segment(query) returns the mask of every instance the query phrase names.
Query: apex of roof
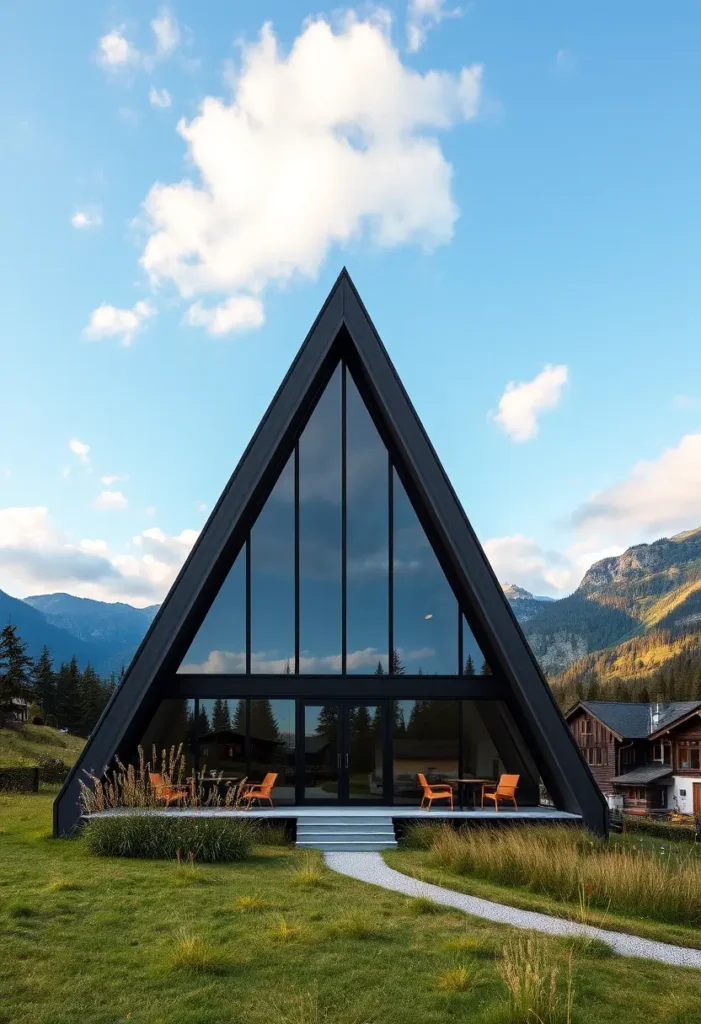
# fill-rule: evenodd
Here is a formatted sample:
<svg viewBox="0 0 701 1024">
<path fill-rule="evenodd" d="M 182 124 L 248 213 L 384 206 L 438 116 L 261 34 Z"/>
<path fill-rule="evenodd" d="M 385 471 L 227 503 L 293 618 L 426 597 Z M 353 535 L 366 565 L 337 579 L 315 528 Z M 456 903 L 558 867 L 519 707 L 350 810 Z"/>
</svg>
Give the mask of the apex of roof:
<svg viewBox="0 0 701 1024">
<path fill-rule="evenodd" d="M 642 739 L 647 737 L 697 709 L 701 709 L 701 701 L 660 703 L 652 702 L 633 703 L 629 702 L 589 701 L 580 701 L 576 707 L 582 707 L 624 739 Z"/>
</svg>

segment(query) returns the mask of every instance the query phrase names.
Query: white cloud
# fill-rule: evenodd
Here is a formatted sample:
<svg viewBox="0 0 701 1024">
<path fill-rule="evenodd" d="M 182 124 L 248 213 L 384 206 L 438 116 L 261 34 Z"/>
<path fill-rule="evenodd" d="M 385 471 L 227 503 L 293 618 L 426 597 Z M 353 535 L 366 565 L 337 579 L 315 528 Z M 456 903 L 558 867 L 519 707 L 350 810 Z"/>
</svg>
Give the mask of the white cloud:
<svg viewBox="0 0 701 1024">
<path fill-rule="evenodd" d="M 159 90 L 156 87 L 152 86 L 149 92 L 149 100 L 152 106 L 162 108 L 167 108 L 171 106 L 172 99 L 170 94 L 167 89 L 164 88 Z"/>
<path fill-rule="evenodd" d="M 199 502 L 196 507 L 198 511 L 202 512 L 206 511 L 208 507 L 207 504 L 203 502 Z"/>
<path fill-rule="evenodd" d="M 102 217 L 100 211 L 95 208 L 87 208 L 80 210 L 76 210 L 71 219 L 72 226 L 77 229 L 88 229 L 98 227 L 102 225 Z"/>
<path fill-rule="evenodd" d="M 127 499 L 121 491 L 105 489 L 96 498 L 92 506 L 99 510 L 121 510 L 127 507 Z"/>
<path fill-rule="evenodd" d="M 106 474 L 101 477 L 101 483 L 107 487 L 111 487 L 115 483 L 121 480 L 127 479 L 126 476 L 122 476 L 114 474 Z"/>
<path fill-rule="evenodd" d="M 83 464 L 89 464 L 90 459 L 89 458 L 90 446 L 87 444 L 77 439 L 71 439 L 68 444 L 69 450 L 75 454 Z"/>
<path fill-rule="evenodd" d="M 438 25 L 444 19 L 448 17 L 459 17 L 463 13 L 460 8 L 454 8 L 446 11 L 445 4 L 446 0 L 410 0 L 408 9 L 407 22 L 407 44 L 410 52 L 417 52 L 425 43 L 429 29 Z"/>
<path fill-rule="evenodd" d="M 186 322 L 192 326 L 203 326 L 207 328 L 209 334 L 215 336 L 222 336 L 235 331 L 253 328 L 261 326 L 264 321 L 264 312 L 263 305 L 260 299 L 253 296 L 238 295 L 230 297 L 218 306 L 206 308 L 198 301 L 189 308 L 185 316 Z"/>
<path fill-rule="evenodd" d="M 573 74 L 576 68 L 576 62 L 572 53 L 567 48 L 562 48 L 556 52 L 555 63 L 555 69 L 557 73 L 564 76 Z"/>
<path fill-rule="evenodd" d="M 698 408 L 701 403 L 697 397 L 683 394 L 677 394 L 672 399 L 672 407 L 679 410 L 690 410 Z"/>
<path fill-rule="evenodd" d="M 233 75 L 231 102 L 207 96 L 193 121 L 181 120 L 177 129 L 188 146 L 188 160 L 199 180 L 153 185 L 143 204 L 144 225 L 148 235 L 141 262 L 154 286 L 172 282 L 185 299 L 213 292 L 239 299 L 257 296 L 272 282 L 281 285 L 298 275 L 314 280 L 330 248 L 363 238 L 382 248 L 414 243 L 430 249 L 451 239 L 458 212 L 452 193 L 452 172 L 435 135 L 477 115 L 481 92 L 482 66 L 472 65 L 455 74 L 436 70 L 421 75 L 404 66 L 383 25 L 377 18 L 361 21 L 349 14 L 338 33 L 322 18 L 308 21 L 287 55 L 282 53 L 269 23 L 263 27 L 258 42 L 242 47 L 238 76 Z M 195 319 L 208 313 L 195 311 Z"/>
<path fill-rule="evenodd" d="M 180 40 L 180 32 L 178 22 L 167 8 L 162 8 L 158 16 L 150 23 L 156 39 L 156 56 L 161 57 L 169 55 L 177 46 Z"/>
<path fill-rule="evenodd" d="M 109 70 L 122 70 L 139 64 L 141 57 L 139 50 L 127 39 L 124 33 L 124 26 L 112 30 L 99 39 L 98 44 L 97 60 L 100 65 Z"/>
<path fill-rule="evenodd" d="M 111 601 L 126 601 L 141 607 L 163 599 L 199 534 L 194 530 L 185 530 L 175 536 L 169 536 L 157 529 L 149 529 L 133 539 L 134 555 L 115 554 L 104 540 L 82 539 L 74 542 L 53 524 L 46 507 L 0 508 L 0 589 L 21 598 L 33 593 L 50 593 L 62 590 L 79 596 Z"/>
<path fill-rule="evenodd" d="M 539 415 L 558 406 L 569 375 L 567 366 L 562 365 L 554 366 L 549 364 L 532 381 L 519 383 L 509 382 L 500 400 L 498 411 L 493 418 L 515 442 L 526 442 L 538 434 L 538 419 Z"/>
<path fill-rule="evenodd" d="M 657 458 L 636 462 L 625 480 L 596 492 L 573 513 L 572 522 L 581 537 L 596 538 L 596 543 L 634 543 L 699 526 L 701 522 L 701 433 L 684 435 L 676 447 L 666 449 Z"/>
<path fill-rule="evenodd" d="M 128 346 L 148 318 L 154 316 L 156 312 L 155 308 L 145 300 L 140 300 L 130 309 L 122 309 L 106 304 L 101 305 L 91 313 L 89 323 L 83 331 L 83 336 L 90 340 L 97 340 L 109 337 L 119 337 L 122 345 Z"/>
</svg>

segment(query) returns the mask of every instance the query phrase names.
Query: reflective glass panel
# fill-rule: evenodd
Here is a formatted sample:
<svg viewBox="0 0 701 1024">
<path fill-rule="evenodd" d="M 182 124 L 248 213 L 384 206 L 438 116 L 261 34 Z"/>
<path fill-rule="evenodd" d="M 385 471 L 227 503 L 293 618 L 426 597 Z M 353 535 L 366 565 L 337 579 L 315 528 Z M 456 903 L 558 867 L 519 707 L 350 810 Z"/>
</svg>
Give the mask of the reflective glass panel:
<svg viewBox="0 0 701 1024">
<path fill-rule="evenodd" d="M 456 599 L 396 472 L 393 471 L 394 507 L 394 645 L 396 653 L 396 670 L 412 674 L 458 674 L 458 611 Z"/>
<path fill-rule="evenodd" d="M 339 796 L 340 766 L 340 711 L 338 703 L 320 705 L 304 705 L 304 794 L 305 802 L 324 801 L 336 801 Z"/>
<path fill-rule="evenodd" d="M 502 774 L 518 775 L 516 799 L 519 806 L 536 805 L 539 801 L 539 776 L 524 739 L 519 733 L 513 717 L 502 701 L 462 701 L 462 776 L 466 778 L 472 776 L 497 783 Z M 465 798 L 469 806 L 473 795 L 479 804 L 482 781 L 474 787 L 465 786 Z M 485 806 L 493 807 L 493 801 L 485 801 Z M 500 806 L 510 806 L 508 802 Z"/>
<path fill-rule="evenodd" d="M 239 554 L 202 623 L 178 671 L 182 673 L 232 674 L 245 673 L 246 664 L 245 554 L 245 553 L 245 547 Z"/>
<path fill-rule="evenodd" d="M 394 804 L 420 804 L 423 792 L 418 777 L 420 772 L 429 784 L 447 784 L 446 779 L 457 779 L 459 769 L 459 747 L 458 702 L 450 700 L 411 700 L 394 702 L 394 729 L 393 770 Z M 438 802 L 437 806 L 450 806 L 446 800 Z"/>
<path fill-rule="evenodd" d="M 265 504 L 251 532 L 251 672 L 277 674 L 294 672 L 295 637 L 294 580 L 295 565 L 294 546 L 295 535 L 294 516 L 294 455 L 289 460 Z"/>
<path fill-rule="evenodd" d="M 388 558 L 388 453 L 349 372 L 346 376 L 346 526 L 347 566 L 346 570 L 347 604 L 346 666 L 348 673 L 388 673 L 388 602 L 389 581 Z"/>
<path fill-rule="evenodd" d="M 218 698 L 199 701 L 197 726 L 198 730 L 199 762 L 199 770 L 208 774 L 222 775 L 222 782 L 239 782 L 246 774 L 246 752 L 245 747 L 246 725 L 246 702 L 242 699 L 227 700 Z"/>
<path fill-rule="evenodd" d="M 194 776 L 194 724 L 195 704 L 194 700 L 174 698 L 162 701 L 141 738 L 140 745 L 149 772 L 159 773 L 174 784 L 184 784 L 188 778 Z M 133 763 L 137 763 L 138 756 L 131 759 Z"/>
<path fill-rule="evenodd" d="M 271 773 L 277 776 L 272 793 L 273 804 L 277 805 L 295 803 L 295 700 L 251 699 L 250 704 L 250 734 L 249 738 L 250 758 L 248 776 L 249 782 L 262 782 L 267 774 Z"/>
<path fill-rule="evenodd" d="M 381 706 L 359 703 L 348 707 L 348 753 L 347 767 L 349 800 L 381 800 L 383 796 L 383 712 Z"/>
<path fill-rule="evenodd" d="M 480 675 L 491 674 L 489 667 L 473 634 L 467 622 L 466 618 L 462 615 L 462 631 L 463 675 Z"/>
<path fill-rule="evenodd" d="M 300 673 L 336 673 L 341 671 L 341 366 L 334 373 L 300 438 L 299 447 L 300 625 Z"/>
</svg>

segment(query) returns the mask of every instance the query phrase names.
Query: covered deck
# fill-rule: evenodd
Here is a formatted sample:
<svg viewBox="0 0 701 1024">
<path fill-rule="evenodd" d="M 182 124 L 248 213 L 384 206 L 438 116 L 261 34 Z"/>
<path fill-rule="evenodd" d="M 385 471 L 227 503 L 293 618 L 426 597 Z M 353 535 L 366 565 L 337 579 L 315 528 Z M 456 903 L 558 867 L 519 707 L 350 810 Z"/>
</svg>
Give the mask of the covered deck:
<svg viewBox="0 0 701 1024">
<path fill-rule="evenodd" d="M 405 819 L 420 819 L 428 821 L 439 819 L 504 822 L 518 820 L 534 822 L 560 822 L 581 823 L 581 816 L 546 805 L 522 807 L 516 810 L 501 807 L 497 812 L 493 808 L 459 809 L 452 810 L 435 806 L 430 811 L 414 806 L 388 806 L 384 805 L 362 806 L 300 806 L 288 805 L 271 808 L 265 807 L 247 810 L 221 807 L 153 808 L 116 808 L 90 814 L 89 818 L 95 818 L 137 813 L 151 816 L 244 817 L 285 821 L 313 818 L 356 818 L 361 819 L 380 818 L 398 821 Z"/>
</svg>

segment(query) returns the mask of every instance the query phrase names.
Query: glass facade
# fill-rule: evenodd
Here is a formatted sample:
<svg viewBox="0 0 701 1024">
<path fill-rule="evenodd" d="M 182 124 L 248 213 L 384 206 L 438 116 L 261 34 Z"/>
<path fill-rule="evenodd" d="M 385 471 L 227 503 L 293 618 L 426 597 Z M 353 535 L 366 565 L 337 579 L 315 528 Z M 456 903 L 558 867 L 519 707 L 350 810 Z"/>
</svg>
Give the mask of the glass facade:
<svg viewBox="0 0 701 1024">
<path fill-rule="evenodd" d="M 166 774 L 175 782 L 183 782 L 195 773 L 194 724 L 196 702 L 192 700 L 180 699 L 168 699 L 161 702 L 139 742 L 144 758 L 151 772 Z"/>
<path fill-rule="evenodd" d="M 245 674 L 285 675 L 427 675 L 490 674 L 489 667 L 464 617 L 459 614 L 456 597 L 394 467 L 370 412 L 349 370 L 340 363 L 319 399 L 288 460 L 178 670 L 183 674 Z M 247 606 L 246 557 L 250 558 L 250 592 Z M 247 616 L 251 642 L 247 650 Z"/>
<path fill-rule="evenodd" d="M 251 532 L 250 539 L 250 557 L 251 673 L 277 674 L 294 672 L 295 656 L 295 524 L 294 501 L 294 456 L 288 462 L 265 504 Z"/>
<path fill-rule="evenodd" d="M 299 441 L 299 609 L 300 631 L 299 669 L 301 673 L 328 674 L 340 673 L 342 666 L 342 423 L 342 368 L 340 364 L 322 395 Z"/>
</svg>

